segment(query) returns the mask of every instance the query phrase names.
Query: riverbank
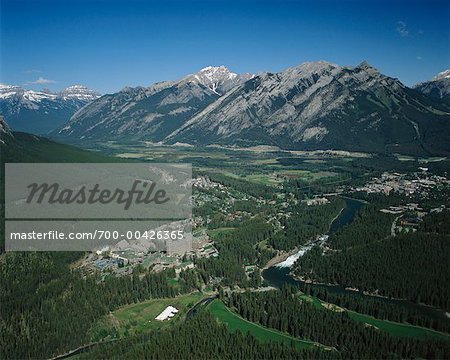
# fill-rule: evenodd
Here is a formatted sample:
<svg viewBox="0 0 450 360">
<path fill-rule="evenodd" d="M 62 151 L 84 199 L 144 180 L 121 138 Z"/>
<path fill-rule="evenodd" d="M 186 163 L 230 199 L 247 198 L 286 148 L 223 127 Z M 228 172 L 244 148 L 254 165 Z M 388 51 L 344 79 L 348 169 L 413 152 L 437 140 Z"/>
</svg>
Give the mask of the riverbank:
<svg viewBox="0 0 450 360">
<path fill-rule="evenodd" d="M 289 252 L 285 252 L 271 259 L 263 270 L 262 277 L 268 285 L 278 288 L 282 288 L 285 283 L 297 287 L 302 287 L 306 284 L 312 287 L 320 289 L 321 288 L 336 294 L 349 294 L 356 297 L 368 297 L 398 304 L 407 307 L 411 307 L 428 317 L 441 322 L 450 317 L 445 314 L 445 310 L 411 302 L 404 299 L 389 298 L 376 291 L 372 292 L 363 291 L 336 284 L 326 284 L 313 281 L 294 274 L 290 267 L 281 267 L 276 265 L 282 262 L 295 253 L 305 249 L 305 244 L 303 247 L 299 247 Z M 346 197 L 342 197 L 346 202 L 346 206 L 342 209 L 337 217 L 331 222 L 330 233 L 331 234 L 341 229 L 355 219 L 356 216 L 361 207 L 364 206 L 364 201 Z"/>
<path fill-rule="evenodd" d="M 340 216 L 341 216 L 342 212 L 344 211 L 345 207 L 343 207 L 339 212 L 331 221 L 328 228 L 328 232 L 326 233 L 330 233 L 331 229 L 332 226 L 335 220 Z"/>
<path fill-rule="evenodd" d="M 289 257 L 295 254 L 299 251 L 297 247 L 296 247 L 288 252 L 282 251 L 278 251 L 278 254 L 274 257 L 270 259 L 262 269 L 262 270 L 266 270 L 284 261 Z"/>
</svg>

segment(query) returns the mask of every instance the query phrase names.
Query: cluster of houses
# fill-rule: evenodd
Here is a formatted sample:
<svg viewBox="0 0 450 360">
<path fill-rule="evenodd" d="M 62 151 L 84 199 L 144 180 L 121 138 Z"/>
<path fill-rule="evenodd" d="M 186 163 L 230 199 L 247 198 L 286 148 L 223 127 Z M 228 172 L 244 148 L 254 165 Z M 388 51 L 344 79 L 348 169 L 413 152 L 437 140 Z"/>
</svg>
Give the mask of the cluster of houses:
<svg viewBox="0 0 450 360">
<path fill-rule="evenodd" d="M 216 257 L 219 255 L 218 251 L 214 246 L 212 243 L 208 243 L 201 248 L 196 251 L 197 256 L 201 257 L 205 257 L 207 258 L 212 257 Z"/>
<path fill-rule="evenodd" d="M 387 195 L 392 192 L 403 193 L 407 195 L 411 195 L 417 193 L 426 196 L 429 190 L 440 184 L 450 184 L 450 181 L 444 177 L 435 175 L 431 175 L 422 170 L 422 173 L 415 173 L 411 175 L 396 173 L 392 173 L 386 172 L 382 174 L 380 178 L 375 178 L 365 185 L 361 187 L 353 188 L 352 190 L 357 192 L 378 193 L 383 193 Z M 423 170 L 427 168 L 419 168 Z"/>
<path fill-rule="evenodd" d="M 416 203 L 409 203 L 405 205 L 403 205 L 391 206 L 385 209 L 381 209 L 380 212 L 392 214 L 401 214 L 407 211 L 423 212 L 422 211 L 424 210 Z"/>
<path fill-rule="evenodd" d="M 422 208 L 416 203 L 409 203 L 405 205 L 390 206 L 389 208 L 380 209 L 380 212 L 388 214 L 398 215 L 394 221 L 392 228 L 392 236 L 395 232 L 404 231 L 416 231 L 422 221 L 424 216 L 428 214 L 428 212 Z M 430 209 L 429 213 L 438 212 L 441 212 L 446 209 L 444 204 L 441 206 L 436 208 Z"/>
</svg>

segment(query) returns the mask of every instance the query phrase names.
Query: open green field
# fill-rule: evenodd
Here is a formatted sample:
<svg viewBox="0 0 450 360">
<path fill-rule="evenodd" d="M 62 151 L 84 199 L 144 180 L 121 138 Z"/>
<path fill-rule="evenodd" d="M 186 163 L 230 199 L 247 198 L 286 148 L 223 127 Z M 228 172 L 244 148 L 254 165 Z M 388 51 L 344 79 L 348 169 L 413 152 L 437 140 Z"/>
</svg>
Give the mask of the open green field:
<svg viewBox="0 0 450 360">
<path fill-rule="evenodd" d="M 107 338 L 116 338 L 152 330 L 162 329 L 180 322 L 184 317 L 190 308 L 205 296 L 200 293 L 194 293 L 173 298 L 154 299 L 136 304 L 131 304 L 114 311 L 100 320 L 91 330 L 91 340 L 96 341 Z M 164 321 L 155 320 L 155 316 L 159 315 L 169 305 L 173 306 L 180 311 L 171 319 Z"/>
<path fill-rule="evenodd" d="M 246 320 L 242 318 L 237 314 L 233 312 L 220 300 L 216 299 L 208 305 L 208 309 L 214 317 L 216 317 L 220 322 L 225 323 L 230 331 L 233 332 L 238 330 L 245 334 L 245 333 L 249 332 L 260 341 L 264 342 L 273 341 L 283 343 L 289 345 L 293 343 L 299 348 L 304 349 L 310 348 L 314 346 L 318 346 L 319 344 L 309 341 L 297 339 L 276 330 L 270 329 L 264 327 Z"/>
<path fill-rule="evenodd" d="M 329 171 L 313 171 L 301 169 L 285 169 L 280 165 L 275 166 L 271 165 L 269 170 L 275 170 L 268 172 L 269 168 L 264 172 L 254 172 L 240 175 L 232 171 L 234 170 L 226 171 L 220 170 L 220 173 L 230 177 L 247 181 L 253 183 L 264 185 L 272 186 L 283 183 L 286 179 L 297 179 L 306 183 L 311 183 L 326 178 L 331 180 L 340 174 Z M 219 170 L 215 168 L 200 168 L 204 171 L 217 172 Z M 266 159 L 271 161 L 275 161 L 275 159 Z M 254 171 L 258 171 L 260 169 L 255 168 Z M 252 164 L 252 159 L 248 161 Z M 242 172 L 241 168 L 238 172 Z"/>
<path fill-rule="evenodd" d="M 281 180 L 283 179 L 277 178 L 275 174 L 250 174 L 246 176 L 245 175 L 244 180 L 264 185 L 275 185 L 283 181 Z"/>
<path fill-rule="evenodd" d="M 218 171 L 227 176 L 239 176 L 244 180 L 261 184 L 273 185 L 283 181 L 283 177 L 300 179 L 306 183 L 312 183 L 345 175 L 344 179 L 361 176 L 367 178 L 380 175 L 383 171 L 392 170 L 403 172 L 416 170 L 418 163 L 427 163 L 431 170 L 444 168 L 438 162 L 448 162 L 447 158 L 442 157 L 420 158 L 410 157 L 397 154 L 386 156 L 376 156 L 372 154 L 356 153 L 328 153 L 312 151 L 286 151 L 271 147 L 243 148 L 231 148 L 211 146 L 201 147 L 164 145 L 142 141 L 117 142 L 113 141 L 101 142 L 95 141 L 85 141 L 76 144 L 86 149 L 98 151 L 119 159 L 159 162 L 187 162 L 192 163 L 195 170 L 210 172 Z"/>
<path fill-rule="evenodd" d="M 385 320 L 378 319 L 371 316 L 360 313 L 336 306 L 336 305 L 324 302 L 317 298 L 301 293 L 300 298 L 305 301 L 311 301 L 316 308 L 331 309 L 335 309 L 335 311 L 345 311 L 348 313 L 349 317 L 356 321 L 373 326 L 394 336 L 424 339 L 450 340 L 450 335 L 430 329 L 422 327 Z"/>
</svg>

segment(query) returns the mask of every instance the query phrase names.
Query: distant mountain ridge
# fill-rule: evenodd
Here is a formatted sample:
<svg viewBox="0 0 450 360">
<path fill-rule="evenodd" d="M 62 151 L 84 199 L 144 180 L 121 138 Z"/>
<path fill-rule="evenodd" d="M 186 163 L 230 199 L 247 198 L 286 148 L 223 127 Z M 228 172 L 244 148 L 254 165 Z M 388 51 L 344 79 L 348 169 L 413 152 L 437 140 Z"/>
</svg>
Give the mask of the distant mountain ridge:
<svg viewBox="0 0 450 360">
<path fill-rule="evenodd" d="M 0 112 L 7 120 L 13 130 L 22 131 L 39 134 L 46 134 L 68 121 L 73 114 L 79 109 L 90 102 L 100 97 L 100 94 L 81 85 L 74 85 L 69 87 L 58 93 L 53 93 L 45 90 L 41 91 L 28 90 L 18 86 L 0 84 Z"/>
<path fill-rule="evenodd" d="M 450 69 L 448 69 L 444 71 L 439 73 L 432 79 L 434 81 L 446 79 L 450 79 Z"/>
<path fill-rule="evenodd" d="M 450 106 L 441 100 L 423 94 L 402 84 L 399 80 L 384 75 L 364 61 L 356 67 L 342 66 L 323 61 L 302 64 L 277 73 L 265 73 L 257 75 L 238 75 L 223 67 L 207 67 L 178 81 L 162 82 L 146 88 L 128 88 L 118 93 L 104 96 L 77 112 L 66 125 L 53 135 L 66 141 L 88 140 L 141 140 L 171 144 L 179 142 L 202 146 L 216 144 L 231 146 L 273 145 L 285 149 L 309 150 L 322 149 L 349 150 L 375 152 L 400 152 L 412 154 L 450 154 Z"/>
<path fill-rule="evenodd" d="M 442 99 L 450 102 L 450 69 L 441 72 L 432 79 L 432 80 L 415 85 L 414 89 L 428 96 L 433 97 L 437 99 Z"/>
</svg>

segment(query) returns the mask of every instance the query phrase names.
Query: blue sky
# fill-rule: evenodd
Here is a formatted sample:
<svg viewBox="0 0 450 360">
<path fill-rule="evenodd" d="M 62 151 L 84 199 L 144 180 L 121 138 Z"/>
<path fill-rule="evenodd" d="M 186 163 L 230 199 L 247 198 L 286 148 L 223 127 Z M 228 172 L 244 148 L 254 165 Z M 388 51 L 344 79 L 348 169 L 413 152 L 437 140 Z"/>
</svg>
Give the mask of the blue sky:
<svg viewBox="0 0 450 360">
<path fill-rule="evenodd" d="M 49 1 L 1 0 L 1 25 L 0 82 L 21 85 L 37 89 L 47 87 L 55 91 L 79 82 L 103 93 L 117 91 L 126 86 L 147 86 L 158 81 L 176 79 L 210 65 L 224 65 L 236 72 L 279 71 L 306 61 L 326 60 L 340 64 L 353 66 L 365 60 L 385 74 L 398 78 L 407 85 L 423 81 L 450 67 L 450 1 L 343 1 L 212 1 L 147 1 L 69 0 Z"/>
</svg>

